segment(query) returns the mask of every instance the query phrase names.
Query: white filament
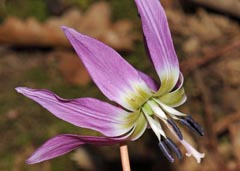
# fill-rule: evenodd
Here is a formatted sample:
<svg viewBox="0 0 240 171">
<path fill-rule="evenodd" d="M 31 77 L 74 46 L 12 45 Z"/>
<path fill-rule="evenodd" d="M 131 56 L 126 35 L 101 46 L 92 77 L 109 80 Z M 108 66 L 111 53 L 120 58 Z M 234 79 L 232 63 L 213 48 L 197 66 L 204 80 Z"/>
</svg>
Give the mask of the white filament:
<svg viewBox="0 0 240 171">
<path fill-rule="evenodd" d="M 158 104 L 153 101 L 149 101 L 146 103 L 148 103 L 154 113 L 154 115 L 156 115 L 159 119 L 166 120 L 168 119 L 166 115 L 159 106 Z"/>
<path fill-rule="evenodd" d="M 154 100 L 161 106 L 161 108 L 169 114 L 171 115 L 180 116 L 185 116 L 187 115 L 183 113 L 178 111 L 175 109 L 171 107 L 166 105 L 158 100 Z"/>
<path fill-rule="evenodd" d="M 163 130 L 158 120 L 156 119 L 158 118 L 152 118 L 151 116 L 144 112 L 145 115 L 148 122 L 153 131 L 156 135 L 160 142 L 161 138 L 161 135 L 165 137 L 166 138 L 165 132 Z M 144 109 L 142 110 L 144 111 Z"/>
</svg>

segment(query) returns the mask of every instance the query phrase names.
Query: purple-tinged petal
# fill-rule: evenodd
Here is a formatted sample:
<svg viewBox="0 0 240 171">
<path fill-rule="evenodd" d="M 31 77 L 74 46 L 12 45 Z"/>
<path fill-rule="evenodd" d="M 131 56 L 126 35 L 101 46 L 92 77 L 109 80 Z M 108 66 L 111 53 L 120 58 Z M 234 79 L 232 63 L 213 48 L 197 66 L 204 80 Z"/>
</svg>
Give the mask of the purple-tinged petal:
<svg viewBox="0 0 240 171">
<path fill-rule="evenodd" d="M 172 91 L 178 90 L 179 89 L 183 87 L 184 79 L 183 75 L 180 71 L 180 74 L 177 82 L 175 86 Z"/>
<path fill-rule="evenodd" d="M 34 164 L 57 157 L 67 153 L 75 149 L 81 145 L 84 144 L 88 144 L 101 145 L 99 146 L 106 145 L 111 145 L 119 143 L 121 141 L 112 140 L 108 138 L 102 137 L 85 136 L 81 136 L 70 134 L 62 134 L 64 135 L 59 135 L 50 139 L 46 142 L 32 154 L 32 155 L 26 162 L 29 164 Z"/>
<path fill-rule="evenodd" d="M 138 71 L 134 68 L 127 62 L 114 50 L 108 46 L 102 43 L 97 40 L 77 32 L 73 29 L 65 27 L 62 27 L 66 35 L 76 52 L 79 56 L 91 76 L 93 80 L 105 96 L 121 105 L 126 108 L 130 110 L 136 110 L 139 106 L 143 104 L 150 95 L 151 94 L 150 90 L 142 79 L 138 73 Z"/>
<path fill-rule="evenodd" d="M 120 136 L 114 137 L 108 137 L 112 139 L 110 140 L 122 141 L 126 141 L 131 140 L 130 137 L 133 133 L 135 129 L 135 125 L 134 128 L 133 128 L 128 132 L 127 133 Z"/>
<path fill-rule="evenodd" d="M 134 120 L 134 127 L 127 133 L 123 135 L 116 137 L 108 137 L 111 138 L 113 140 L 126 141 L 131 140 L 129 141 L 134 141 L 141 137 L 143 133 L 144 133 L 146 129 L 148 124 L 147 125 L 147 121 L 146 118 L 145 118 L 143 113 L 138 113 L 141 111 L 137 111 L 135 115 L 132 116 L 132 120 Z"/>
<path fill-rule="evenodd" d="M 141 17 L 143 30 L 147 45 L 150 55 L 152 61 L 161 81 L 161 86 L 158 94 L 160 95 L 170 91 L 174 88 L 179 76 L 179 64 L 174 48 L 166 16 L 163 8 L 158 0 L 135 0 L 139 13 Z"/>
<path fill-rule="evenodd" d="M 138 71 L 140 76 L 141 76 L 141 77 L 145 82 L 149 88 L 150 88 L 154 91 L 156 92 L 159 88 L 160 86 L 158 82 L 149 76 L 144 73 L 140 71 Z"/>
<path fill-rule="evenodd" d="M 47 90 L 40 90 L 21 87 L 17 87 L 16 90 L 31 99 L 35 101 L 41 105 L 48 110 L 57 117 L 70 123 L 77 126 L 92 129 L 98 131 L 107 136 L 119 136 L 128 132 L 134 127 L 134 121 L 136 120 L 137 114 L 129 113 L 124 110 L 120 108 L 104 102 L 91 98 L 68 99 L 63 99 L 59 97 L 53 93 Z"/>
</svg>

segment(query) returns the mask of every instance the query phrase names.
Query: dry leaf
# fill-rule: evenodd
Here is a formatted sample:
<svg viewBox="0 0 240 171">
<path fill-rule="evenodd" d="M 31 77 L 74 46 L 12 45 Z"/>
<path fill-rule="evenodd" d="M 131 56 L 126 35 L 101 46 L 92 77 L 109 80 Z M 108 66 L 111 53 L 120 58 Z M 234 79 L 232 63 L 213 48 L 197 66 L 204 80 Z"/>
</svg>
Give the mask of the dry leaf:
<svg viewBox="0 0 240 171">
<path fill-rule="evenodd" d="M 137 34 L 132 34 L 132 23 L 128 20 L 121 20 L 114 23 L 111 22 L 111 13 L 110 6 L 104 2 L 94 3 L 83 15 L 78 9 L 72 9 L 68 11 L 60 18 L 54 17 L 49 18 L 45 23 L 40 23 L 34 18 L 28 18 L 27 20 L 23 21 L 15 17 L 8 17 L 0 28 L 0 43 L 4 44 L 24 46 L 63 47 L 70 47 L 70 43 L 69 43 L 60 27 L 63 25 L 74 28 L 83 33 L 89 35 L 98 39 L 118 50 L 129 50 L 133 48 L 133 41 L 138 38 Z M 90 81 L 89 75 L 75 53 L 71 52 L 62 51 L 56 54 L 61 57 L 59 67 L 59 68 L 67 82 L 72 84 L 85 85 Z"/>
<path fill-rule="evenodd" d="M 132 34 L 132 23 L 128 20 L 117 21 L 115 24 L 111 20 L 111 13 L 110 6 L 105 2 L 99 2 L 92 5 L 84 15 L 78 9 L 72 9 L 66 12 L 62 17 L 58 18 L 54 17 L 50 18 L 44 23 L 38 21 L 34 18 L 29 18 L 24 21 L 19 19 L 15 17 L 10 17 L 6 18 L 5 22 L 0 26 L 0 43 L 5 44 L 21 46 L 27 46 L 60 47 L 58 46 L 70 47 L 69 43 L 65 37 L 63 32 L 60 28 L 60 26 L 65 25 L 74 28 L 79 31 L 83 33 L 96 38 L 106 43 L 114 48 L 118 50 L 131 50 L 133 46 L 133 42 L 138 38 L 136 34 Z"/>
<path fill-rule="evenodd" d="M 213 14 L 209 13 L 202 9 L 198 10 L 196 14 L 186 14 L 179 10 L 167 9 L 166 11 L 171 31 L 175 37 L 180 37 L 181 39 L 182 42 L 180 43 L 184 52 L 191 57 L 194 56 L 198 56 L 203 53 L 204 50 L 209 49 L 218 45 L 223 45 L 227 44 L 226 40 L 230 41 L 235 38 L 236 40 L 236 35 L 240 35 L 239 25 L 235 22 L 230 19 L 225 17 L 221 15 Z M 182 41 L 184 39 L 187 41 Z"/>
<path fill-rule="evenodd" d="M 227 13 L 233 16 L 240 18 L 240 1 L 238 0 L 229 0 L 225 1 L 213 0 L 189 0 L 192 1 L 195 3 L 197 3 L 220 12 Z"/>
</svg>

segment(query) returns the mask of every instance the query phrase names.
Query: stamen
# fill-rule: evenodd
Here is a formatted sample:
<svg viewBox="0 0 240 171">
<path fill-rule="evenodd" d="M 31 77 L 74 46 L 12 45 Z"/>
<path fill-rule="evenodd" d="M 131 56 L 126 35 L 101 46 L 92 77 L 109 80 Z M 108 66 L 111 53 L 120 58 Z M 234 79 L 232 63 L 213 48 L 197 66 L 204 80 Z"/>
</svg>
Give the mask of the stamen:
<svg viewBox="0 0 240 171">
<path fill-rule="evenodd" d="M 174 121 L 170 119 L 167 119 L 167 121 L 172 127 L 175 132 L 180 140 L 184 139 L 183 138 L 183 136 L 180 130 Z"/>
<path fill-rule="evenodd" d="M 195 127 L 195 129 L 198 133 L 199 135 L 203 136 L 204 135 L 204 131 L 202 127 L 195 121 L 193 119 L 191 116 L 192 115 L 188 115 L 187 117 L 186 115 L 186 120 L 189 121 L 187 122 L 191 124 L 194 129 Z"/>
<path fill-rule="evenodd" d="M 172 163 L 174 162 L 174 159 L 171 155 L 167 147 L 164 142 L 165 141 L 160 141 L 158 145 L 160 149 L 163 153 L 166 158 Z"/>
<path fill-rule="evenodd" d="M 160 119 L 167 119 L 167 116 L 166 115 L 156 102 L 152 100 L 153 101 L 148 101 L 148 103 L 155 115 Z"/>
<path fill-rule="evenodd" d="M 150 126 L 158 138 L 160 140 L 161 140 L 161 136 L 166 137 L 166 136 L 158 120 L 153 116 L 155 118 L 153 118 L 147 114 L 146 115 L 145 110 L 143 107 L 143 111 L 146 118 Z"/>
<path fill-rule="evenodd" d="M 186 155 L 188 156 L 192 156 L 191 155 L 196 158 L 197 162 L 200 163 L 202 157 L 203 159 L 204 157 L 204 153 L 200 153 L 195 149 L 188 143 L 183 139 L 184 140 L 179 140 L 185 148 L 187 151 Z M 176 134 L 170 126 L 168 123 L 167 125 L 172 133 L 177 137 L 177 136 Z"/>
<path fill-rule="evenodd" d="M 174 116 L 184 117 L 187 115 L 185 114 L 181 112 L 180 112 L 172 107 L 169 106 L 163 103 L 162 104 L 159 100 L 155 100 L 154 98 L 155 102 L 156 102 L 160 105 L 161 109 L 169 114 L 169 115 Z"/>
<path fill-rule="evenodd" d="M 197 134 L 199 134 L 199 133 L 188 121 L 184 118 L 185 119 L 181 119 L 183 118 L 179 119 L 180 123 L 186 126 L 193 132 Z"/>
<path fill-rule="evenodd" d="M 182 154 L 178 147 L 177 146 L 171 139 L 167 138 L 165 140 L 164 138 L 165 145 L 166 143 L 168 147 L 171 148 L 171 149 L 176 155 L 178 159 L 182 159 Z"/>
</svg>

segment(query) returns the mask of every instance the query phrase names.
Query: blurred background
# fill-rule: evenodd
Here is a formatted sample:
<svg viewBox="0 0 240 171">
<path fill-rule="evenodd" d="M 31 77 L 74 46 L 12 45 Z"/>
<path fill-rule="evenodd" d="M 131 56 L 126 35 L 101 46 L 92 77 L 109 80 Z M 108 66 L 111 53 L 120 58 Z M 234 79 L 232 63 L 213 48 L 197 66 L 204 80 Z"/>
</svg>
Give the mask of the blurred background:
<svg viewBox="0 0 240 171">
<path fill-rule="evenodd" d="M 105 147 L 83 146 L 77 150 L 61 157 L 35 165 L 26 165 L 25 161 L 35 149 L 48 139 L 58 134 L 67 133 L 98 135 L 98 133 L 75 127 L 54 117 L 47 111 L 32 101 L 16 93 L 14 87 L 21 86 L 49 89 L 64 98 L 95 97 L 106 100 L 91 80 L 88 74 L 71 47 L 59 27 L 63 25 L 74 28 L 83 33 L 94 37 L 106 43 L 115 49 L 127 60 L 137 68 L 156 78 L 155 72 L 145 54 L 141 30 L 141 24 L 133 0 L 108 0 L 104 1 L 92 0 L 0 0 L 0 132 L 1 136 L 0 147 L 0 171 L 7 171 L 100 171 L 121 170 L 121 165 L 118 146 Z M 186 113 L 190 113 L 205 128 L 206 136 L 199 137 L 186 131 L 185 136 L 193 145 L 206 154 L 205 158 L 199 166 L 193 158 L 184 157 L 182 161 L 176 161 L 173 165 L 166 161 L 158 147 L 158 142 L 154 134 L 149 130 L 137 141 L 128 143 L 132 168 L 133 171 L 155 171 L 159 170 L 178 171 L 213 171 L 217 170 L 234 171 L 240 171 L 240 109 L 239 97 L 240 93 L 240 27 L 239 23 L 240 15 L 240 0 L 234 0 L 222 1 L 218 0 L 161 0 L 165 7 L 176 50 L 181 64 L 181 69 L 185 77 L 185 89 L 189 100 L 179 110 Z M 180 145 L 182 153 L 185 150 Z"/>
</svg>

